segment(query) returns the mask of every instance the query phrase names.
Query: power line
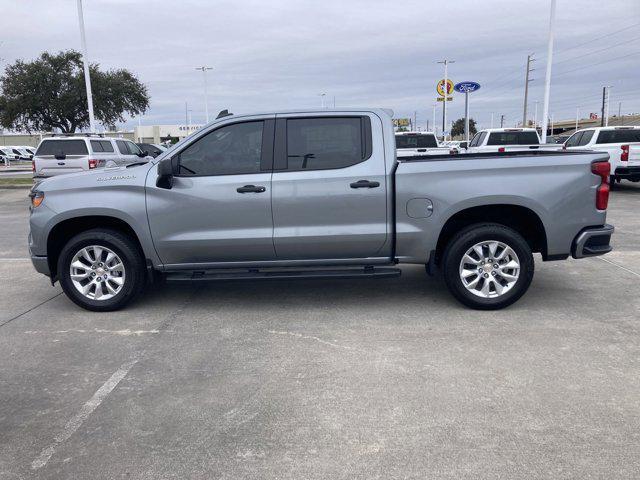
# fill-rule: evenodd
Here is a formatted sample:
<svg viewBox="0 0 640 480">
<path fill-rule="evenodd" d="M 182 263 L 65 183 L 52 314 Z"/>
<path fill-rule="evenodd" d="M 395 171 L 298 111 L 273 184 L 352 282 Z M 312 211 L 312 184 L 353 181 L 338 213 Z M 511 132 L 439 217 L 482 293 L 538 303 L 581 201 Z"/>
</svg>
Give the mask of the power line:
<svg viewBox="0 0 640 480">
<path fill-rule="evenodd" d="M 592 39 L 586 42 L 576 45 L 571 46 L 560 50 L 555 53 L 560 54 L 567 51 L 589 44 L 604 38 L 607 38 L 611 36 L 616 35 L 622 32 L 638 26 L 640 25 L 640 22 L 628 26 L 621 29 L 618 29 L 613 32 Z"/>
<path fill-rule="evenodd" d="M 640 51 L 629 54 L 613 58 L 603 61 L 589 64 L 578 67 L 574 69 L 570 70 L 554 75 L 556 78 L 582 69 L 603 64 L 637 55 L 640 55 Z"/>
<path fill-rule="evenodd" d="M 554 66 L 555 65 L 561 64 L 569 61 L 573 61 L 587 56 L 605 51 L 613 48 L 640 40 L 640 36 L 627 41 L 614 44 L 604 48 L 588 52 L 582 55 L 575 57 L 566 59 L 558 62 L 554 62 Z"/>
</svg>

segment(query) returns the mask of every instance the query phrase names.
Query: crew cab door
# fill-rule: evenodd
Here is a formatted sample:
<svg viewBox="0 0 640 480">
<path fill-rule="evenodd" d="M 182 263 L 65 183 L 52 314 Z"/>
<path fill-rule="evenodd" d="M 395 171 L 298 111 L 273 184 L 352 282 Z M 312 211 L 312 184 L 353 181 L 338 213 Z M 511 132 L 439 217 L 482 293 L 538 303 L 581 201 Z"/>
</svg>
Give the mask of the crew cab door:
<svg viewBox="0 0 640 480">
<path fill-rule="evenodd" d="M 375 114 L 343 115 L 329 113 L 325 116 L 278 115 L 276 123 L 274 170 L 272 178 L 273 198 L 274 241 L 277 258 L 285 260 L 319 260 L 352 258 L 357 259 L 390 255 L 390 249 L 385 250 L 388 233 L 387 191 L 388 187 L 382 122 Z"/>
<path fill-rule="evenodd" d="M 271 176 L 274 122 L 273 115 L 256 117 L 252 120 L 227 122 L 203 132 L 169 158 L 161 161 L 177 161 L 177 171 L 170 189 L 157 185 L 157 165 L 152 168 L 147 179 L 147 209 L 152 238 L 158 254 L 165 266 L 177 268 L 195 264 L 205 267 L 209 264 L 239 261 L 262 261 L 275 259 L 272 236 L 273 228 L 271 202 Z"/>
</svg>

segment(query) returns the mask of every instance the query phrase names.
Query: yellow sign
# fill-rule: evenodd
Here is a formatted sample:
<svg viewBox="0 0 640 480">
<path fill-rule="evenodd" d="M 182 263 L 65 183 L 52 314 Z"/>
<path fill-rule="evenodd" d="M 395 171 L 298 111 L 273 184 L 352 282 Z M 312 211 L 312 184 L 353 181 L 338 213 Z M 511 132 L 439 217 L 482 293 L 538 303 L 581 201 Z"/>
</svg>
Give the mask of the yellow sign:
<svg viewBox="0 0 640 480">
<path fill-rule="evenodd" d="M 410 125 L 410 119 L 408 118 L 396 118 L 398 119 L 393 119 L 394 126 L 399 127 L 406 127 Z"/>
<path fill-rule="evenodd" d="M 439 102 L 443 102 L 444 101 L 444 97 L 437 97 L 437 99 L 435 99 Z M 447 97 L 447 102 L 449 102 L 453 100 L 453 97 Z"/>
<path fill-rule="evenodd" d="M 444 78 L 437 83 L 437 93 L 443 98 L 445 94 L 444 89 Z M 454 84 L 451 79 L 447 79 L 447 95 L 449 95 L 453 93 L 454 89 Z"/>
</svg>

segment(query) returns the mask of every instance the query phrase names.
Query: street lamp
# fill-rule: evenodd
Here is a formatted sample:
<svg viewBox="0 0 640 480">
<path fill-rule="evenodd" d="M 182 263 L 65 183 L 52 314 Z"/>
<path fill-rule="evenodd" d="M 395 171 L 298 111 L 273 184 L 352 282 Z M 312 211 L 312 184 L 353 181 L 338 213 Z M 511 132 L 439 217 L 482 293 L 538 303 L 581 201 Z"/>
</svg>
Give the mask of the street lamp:
<svg viewBox="0 0 640 480">
<path fill-rule="evenodd" d="M 325 104 L 324 99 L 326 95 L 326 93 L 322 93 L 318 95 L 321 97 L 321 108 L 323 109 L 325 108 Z"/>
<path fill-rule="evenodd" d="M 209 123 L 208 102 L 207 83 L 207 73 L 206 75 L 207 70 L 211 70 L 214 68 L 206 66 L 201 66 L 203 67 L 196 67 L 195 69 L 203 72 L 204 82 L 204 93 L 205 107 L 205 111 L 206 123 Z"/>
</svg>

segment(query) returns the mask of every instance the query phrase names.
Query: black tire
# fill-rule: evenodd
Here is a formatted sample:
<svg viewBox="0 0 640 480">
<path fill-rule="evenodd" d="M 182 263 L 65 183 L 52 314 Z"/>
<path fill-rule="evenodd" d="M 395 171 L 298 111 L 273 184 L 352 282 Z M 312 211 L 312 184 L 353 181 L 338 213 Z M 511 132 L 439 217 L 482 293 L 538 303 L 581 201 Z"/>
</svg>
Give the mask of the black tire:
<svg viewBox="0 0 640 480">
<path fill-rule="evenodd" d="M 88 310 L 101 312 L 114 311 L 122 308 L 134 299 L 144 289 L 146 270 L 143 256 L 136 242 L 126 235 L 116 230 L 106 229 L 92 229 L 72 237 L 63 248 L 58 259 L 57 270 L 60 283 L 65 294 L 76 304 Z M 111 298 L 103 300 L 92 299 L 85 296 L 75 287 L 71 278 L 70 265 L 75 254 L 85 247 L 94 245 L 105 247 L 113 251 L 122 261 L 126 274 L 121 290 Z"/>
<path fill-rule="evenodd" d="M 530 246 L 520 234 L 514 230 L 503 225 L 490 223 L 478 223 L 463 229 L 452 238 L 446 248 L 443 259 L 443 272 L 446 285 L 454 297 L 463 304 L 474 309 L 485 310 L 495 310 L 507 307 L 517 301 L 528 289 L 532 280 L 534 272 L 534 261 Z M 476 295 L 468 290 L 463 283 L 459 270 L 462 258 L 469 249 L 478 243 L 492 240 L 499 241 L 510 247 L 516 254 L 520 263 L 520 270 L 518 278 L 510 290 L 499 296 L 491 298 L 484 298 Z"/>
<path fill-rule="evenodd" d="M 614 190 L 616 187 L 615 185 L 616 181 L 616 177 L 612 175 L 609 178 L 609 182 L 610 190 Z"/>
</svg>

